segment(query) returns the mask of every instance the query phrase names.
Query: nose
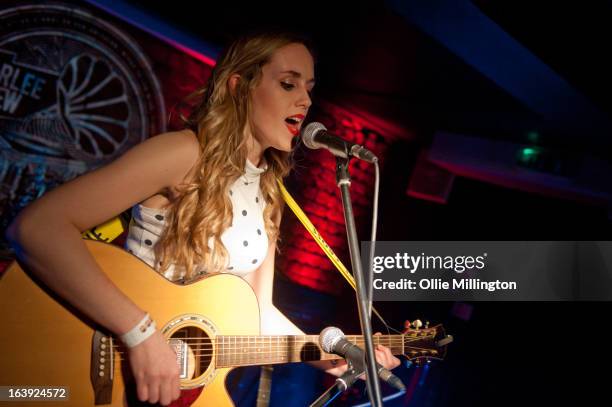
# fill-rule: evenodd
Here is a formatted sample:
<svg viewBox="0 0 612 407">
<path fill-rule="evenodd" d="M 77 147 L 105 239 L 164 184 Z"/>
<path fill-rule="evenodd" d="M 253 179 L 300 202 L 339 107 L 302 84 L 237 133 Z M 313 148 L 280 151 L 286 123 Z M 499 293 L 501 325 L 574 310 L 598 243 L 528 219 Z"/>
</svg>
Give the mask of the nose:
<svg viewBox="0 0 612 407">
<path fill-rule="evenodd" d="M 306 88 L 302 88 L 302 91 L 300 92 L 300 96 L 297 102 L 297 105 L 304 108 L 305 108 L 307 111 L 312 104 L 312 101 L 310 96 Z"/>
</svg>

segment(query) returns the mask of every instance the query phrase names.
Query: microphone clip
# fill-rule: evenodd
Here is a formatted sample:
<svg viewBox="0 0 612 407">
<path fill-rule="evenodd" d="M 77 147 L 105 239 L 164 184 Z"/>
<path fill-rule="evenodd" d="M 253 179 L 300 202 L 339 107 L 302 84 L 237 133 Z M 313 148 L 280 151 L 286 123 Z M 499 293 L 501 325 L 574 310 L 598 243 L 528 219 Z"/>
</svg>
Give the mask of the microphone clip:
<svg viewBox="0 0 612 407">
<path fill-rule="evenodd" d="M 363 369 L 358 370 L 353 367 L 349 365 L 349 367 L 346 372 L 345 372 L 339 377 L 336 380 L 337 387 L 342 391 L 345 391 L 354 384 L 361 375 L 365 373 Z"/>
</svg>

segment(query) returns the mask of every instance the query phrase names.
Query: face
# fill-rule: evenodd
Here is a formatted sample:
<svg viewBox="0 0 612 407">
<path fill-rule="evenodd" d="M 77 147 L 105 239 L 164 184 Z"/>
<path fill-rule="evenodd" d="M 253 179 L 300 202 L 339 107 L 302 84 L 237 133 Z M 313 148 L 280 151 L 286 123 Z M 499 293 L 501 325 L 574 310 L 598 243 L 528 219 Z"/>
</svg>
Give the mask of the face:
<svg viewBox="0 0 612 407">
<path fill-rule="evenodd" d="M 293 139 L 299 135 L 301 126 L 311 104 L 310 92 L 314 86 L 314 62 L 310 53 L 304 45 L 295 43 L 285 46 L 277 50 L 273 55 L 269 63 L 262 67 L 262 74 L 259 84 L 252 90 L 252 109 L 251 120 L 254 130 L 252 137 L 252 149 L 255 154 L 261 154 L 266 149 L 270 147 L 283 151 L 291 151 Z"/>
</svg>

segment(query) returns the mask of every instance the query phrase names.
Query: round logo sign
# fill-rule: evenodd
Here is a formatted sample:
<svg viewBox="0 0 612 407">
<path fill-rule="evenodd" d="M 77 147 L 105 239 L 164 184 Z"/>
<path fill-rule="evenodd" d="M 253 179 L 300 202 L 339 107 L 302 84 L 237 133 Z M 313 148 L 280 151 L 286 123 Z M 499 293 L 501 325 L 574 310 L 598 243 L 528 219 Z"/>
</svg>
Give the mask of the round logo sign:
<svg viewBox="0 0 612 407">
<path fill-rule="evenodd" d="M 0 183 L 0 210 L 3 214 L 2 225 L 18 210 L 50 188 L 112 160 L 140 141 L 165 130 L 165 109 L 160 86 L 146 57 L 138 45 L 118 28 L 85 10 L 66 4 L 18 2 L 18 5 L 0 7 Z"/>
</svg>

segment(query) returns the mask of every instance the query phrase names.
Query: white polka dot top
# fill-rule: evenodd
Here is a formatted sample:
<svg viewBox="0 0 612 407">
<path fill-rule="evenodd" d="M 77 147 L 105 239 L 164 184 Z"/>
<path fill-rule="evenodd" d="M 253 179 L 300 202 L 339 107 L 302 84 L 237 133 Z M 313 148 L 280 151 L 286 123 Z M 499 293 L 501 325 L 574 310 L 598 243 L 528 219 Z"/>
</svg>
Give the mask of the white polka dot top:
<svg viewBox="0 0 612 407">
<path fill-rule="evenodd" d="M 262 263 L 268 251 L 268 238 L 264 228 L 263 211 L 265 204 L 260 192 L 260 174 L 264 172 L 266 168 L 258 168 L 247 159 L 245 167 L 245 174 L 239 177 L 230 187 L 229 194 L 233 209 L 233 220 L 231 226 L 223 232 L 221 239 L 228 252 L 229 256 L 226 272 L 243 276 L 257 269 Z M 138 204 L 132 208 L 132 220 L 130 225 L 125 247 L 129 252 L 135 255 L 157 270 L 159 266 L 155 264 L 155 255 L 153 249 L 165 227 L 165 214 L 166 210 L 149 208 Z M 179 281 L 183 279 L 185 274 L 184 268 L 178 268 L 171 265 L 164 274 L 170 281 Z M 205 273 L 204 267 L 196 267 L 196 273 L 201 274 Z"/>
</svg>

